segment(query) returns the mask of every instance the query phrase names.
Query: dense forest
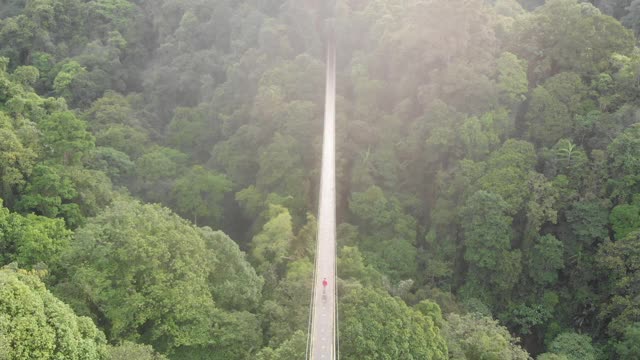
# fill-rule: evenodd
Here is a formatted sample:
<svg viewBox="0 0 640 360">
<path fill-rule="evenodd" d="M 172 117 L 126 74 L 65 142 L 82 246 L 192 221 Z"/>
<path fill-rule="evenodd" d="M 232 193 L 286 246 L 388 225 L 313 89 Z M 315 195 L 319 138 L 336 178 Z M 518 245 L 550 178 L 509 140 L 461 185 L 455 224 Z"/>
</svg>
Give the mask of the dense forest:
<svg viewBox="0 0 640 360">
<path fill-rule="evenodd" d="M 640 360 L 640 48 L 640 0 L 332 0 L 0 0 L 0 359 L 287 360 L 304 358 L 315 246 L 317 198 L 323 113 L 325 44 L 328 31 L 336 34 L 338 55 L 337 152 L 340 351 L 341 359 Z"/>
</svg>

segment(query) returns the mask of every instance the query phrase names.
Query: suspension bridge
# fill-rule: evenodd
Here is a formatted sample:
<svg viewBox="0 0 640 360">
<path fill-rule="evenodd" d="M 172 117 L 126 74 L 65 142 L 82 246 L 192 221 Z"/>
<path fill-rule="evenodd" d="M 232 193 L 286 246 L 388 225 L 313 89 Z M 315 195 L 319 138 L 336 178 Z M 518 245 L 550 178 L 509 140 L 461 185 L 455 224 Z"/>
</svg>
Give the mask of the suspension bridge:
<svg viewBox="0 0 640 360">
<path fill-rule="evenodd" d="M 318 213 L 318 225 L 314 280 L 310 313 L 310 318 L 306 357 L 307 360 L 334 360 L 339 358 L 338 353 L 339 346 L 337 332 L 338 322 L 336 276 L 336 193 L 335 170 L 335 130 L 336 58 L 335 41 L 330 36 L 327 47 L 326 74 L 326 84 L 324 126 L 321 173 Z M 327 287 L 322 284 L 324 278 L 328 283 Z"/>
</svg>

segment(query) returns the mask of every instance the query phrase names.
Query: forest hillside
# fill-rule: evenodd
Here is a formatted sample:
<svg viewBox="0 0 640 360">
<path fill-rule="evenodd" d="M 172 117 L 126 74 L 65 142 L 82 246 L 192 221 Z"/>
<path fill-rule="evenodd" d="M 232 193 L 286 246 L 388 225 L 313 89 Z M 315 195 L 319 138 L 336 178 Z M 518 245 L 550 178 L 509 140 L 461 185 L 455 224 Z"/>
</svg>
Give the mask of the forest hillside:
<svg viewBox="0 0 640 360">
<path fill-rule="evenodd" d="M 283 360 L 304 359 L 313 271 L 323 110 L 326 33 L 331 31 L 337 38 L 337 138 L 339 343 L 341 359 L 640 360 L 640 49 L 640 0 L 124 0 L 0 0 L 0 359 Z"/>
</svg>

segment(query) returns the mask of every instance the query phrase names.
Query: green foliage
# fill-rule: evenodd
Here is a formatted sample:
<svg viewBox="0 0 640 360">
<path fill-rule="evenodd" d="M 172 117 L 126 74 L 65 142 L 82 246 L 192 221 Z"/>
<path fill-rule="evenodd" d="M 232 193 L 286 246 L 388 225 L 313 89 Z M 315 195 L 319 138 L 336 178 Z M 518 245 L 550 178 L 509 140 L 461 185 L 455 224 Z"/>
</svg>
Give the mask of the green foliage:
<svg viewBox="0 0 640 360">
<path fill-rule="evenodd" d="M 276 133 L 271 144 L 261 150 L 258 164 L 259 168 L 256 174 L 256 187 L 264 193 L 276 193 L 280 195 L 293 197 L 294 201 L 291 207 L 297 211 L 304 209 L 305 183 L 302 170 L 302 161 L 295 139 L 289 136 L 283 136 L 278 133 Z"/>
<path fill-rule="evenodd" d="M 127 360 L 131 359 L 144 360 L 166 360 L 168 359 L 164 356 L 155 352 L 151 346 L 138 344 L 126 341 L 116 346 L 109 346 L 108 351 L 109 355 L 108 360 Z"/>
<path fill-rule="evenodd" d="M 526 202 L 526 224 L 523 233 L 523 238 L 522 247 L 527 251 L 533 238 L 535 238 L 544 225 L 549 223 L 553 224 L 557 224 L 557 212 L 555 208 L 556 203 L 559 196 L 559 192 L 556 187 L 542 175 L 538 173 L 531 172 L 527 181 L 527 187 L 530 193 Z"/>
<path fill-rule="evenodd" d="M 394 280 L 399 280 L 411 278 L 417 267 L 416 260 L 417 252 L 413 240 L 415 236 L 415 227 L 413 219 L 403 213 L 398 200 L 394 198 L 387 198 L 381 188 L 372 186 L 363 192 L 354 192 L 349 205 L 351 211 L 354 215 L 356 222 L 366 235 L 361 248 L 371 264 Z"/>
<path fill-rule="evenodd" d="M 431 318 L 434 323 L 437 327 L 442 329 L 445 323 L 440 307 L 437 303 L 429 300 L 423 300 L 414 307 L 414 308 L 419 311 L 424 315 Z"/>
<path fill-rule="evenodd" d="M 28 212 L 32 211 L 45 216 L 52 217 L 56 217 L 60 215 L 65 215 L 65 210 L 77 205 L 68 203 L 78 195 L 72 180 L 67 176 L 63 175 L 65 171 L 63 167 L 53 166 L 48 166 L 41 164 L 35 166 L 31 175 L 29 184 L 25 187 L 23 195 L 16 205 L 17 209 L 24 212 Z"/>
<path fill-rule="evenodd" d="M 506 109 L 502 108 L 484 114 L 478 118 L 472 117 L 466 120 L 462 125 L 460 129 L 460 140 L 463 144 L 465 148 L 465 156 L 467 159 L 480 160 L 486 159 L 486 155 L 497 148 L 501 145 L 501 140 L 509 136 L 514 130 L 514 125 L 513 120 Z"/>
<path fill-rule="evenodd" d="M 563 256 L 563 243 L 552 235 L 543 235 L 534 246 L 530 254 L 528 271 L 535 282 L 540 285 L 551 285 L 555 284 L 558 278 L 558 271 L 564 267 Z"/>
<path fill-rule="evenodd" d="M 94 31 L 106 31 L 102 28 L 106 28 L 108 29 L 115 25 L 115 28 L 121 31 L 126 29 L 128 25 L 127 23 L 130 19 L 135 8 L 134 4 L 121 0 L 101 0 L 97 1 L 93 1 L 88 4 L 88 8 L 90 16 L 90 22 L 92 25 Z"/>
<path fill-rule="evenodd" d="M 84 113 L 84 117 L 87 121 L 89 128 L 96 132 L 113 127 L 115 125 L 125 125 L 133 127 L 139 127 L 142 125 L 131 105 L 129 100 L 123 96 L 115 92 L 110 91 L 104 94 L 104 96 L 94 102 L 88 110 Z"/>
<path fill-rule="evenodd" d="M 136 180 L 132 186 L 135 193 L 138 193 L 144 199 L 151 202 L 166 202 L 173 186 L 173 182 L 182 171 L 186 162 L 187 156 L 179 151 L 173 149 L 161 147 L 156 147 L 135 160 L 135 170 Z"/>
<path fill-rule="evenodd" d="M 256 154 L 246 145 L 260 143 L 260 128 L 252 125 L 243 125 L 229 138 L 216 144 L 212 151 L 212 161 L 222 168 L 234 183 L 244 186 L 248 186 L 253 183 L 253 178 L 259 167 Z"/>
<path fill-rule="evenodd" d="M 393 215 L 392 210 L 388 208 L 392 206 L 385 197 L 382 189 L 376 186 L 372 186 L 364 192 L 354 194 L 350 203 L 350 209 L 358 218 L 362 220 L 364 226 L 369 227 L 381 228 L 390 226 L 393 220 Z"/>
<path fill-rule="evenodd" d="M 208 228 L 202 228 L 201 233 L 209 253 L 214 253 L 216 257 L 211 257 L 209 261 L 214 261 L 213 270 L 209 277 L 209 285 L 213 290 L 213 295 L 217 305 L 228 310 L 243 310 L 250 311 L 256 308 L 260 302 L 263 279 L 257 275 L 250 263 L 246 259 L 246 254 L 242 252 L 236 243 L 221 231 L 212 231 Z"/>
<path fill-rule="evenodd" d="M 610 215 L 610 222 L 615 234 L 616 239 L 622 239 L 631 233 L 640 229 L 640 207 L 636 205 L 622 204 L 612 208 Z"/>
<path fill-rule="evenodd" d="M 296 331 L 288 340 L 281 344 L 278 348 L 274 349 L 268 347 L 261 350 L 256 357 L 257 360 L 286 360 L 290 359 L 301 358 L 305 356 L 306 343 L 307 339 L 305 335 L 302 331 Z"/>
<path fill-rule="evenodd" d="M 550 353 L 544 353 L 535 358 L 537 359 L 535 360 L 568 360 L 567 356 Z"/>
<path fill-rule="evenodd" d="M 177 359 L 213 351 L 232 359 L 247 353 L 260 338 L 257 321 L 253 315 L 245 312 L 224 312 L 214 304 L 216 287 L 219 291 L 231 290 L 223 284 L 229 277 L 243 279 L 247 289 L 235 293 L 241 295 L 237 307 L 255 302 L 256 292 L 248 286 L 260 287 L 261 283 L 247 267 L 241 255 L 231 247 L 222 248 L 219 254 L 217 248 L 207 248 L 217 241 L 224 244 L 230 241 L 227 237 L 216 240 L 219 235 L 211 234 L 204 236 L 202 232 L 161 206 L 143 205 L 133 201 L 119 200 L 78 231 L 68 256 L 69 263 L 74 264 L 70 270 L 72 282 L 83 293 L 83 297 L 100 308 L 98 315 L 108 321 L 108 334 L 112 340 L 141 339 Z M 211 277 L 218 271 L 222 271 L 221 258 L 226 255 L 224 268 L 232 266 L 239 270 L 235 275 L 229 273 L 224 277 Z M 235 329 L 225 335 L 217 329 Z M 221 305 L 229 303 L 221 293 Z"/>
<path fill-rule="evenodd" d="M 70 308 L 51 294 L 37 276 L 21 270 L 13 270 L 5 268 L 0 270 L 0 340 L 0 355 L 9 360 L 46 359 L 108 360 L 106 341 L 103 333 L 97 329 L 90 319 L 76 316 Z"/>
<path fill-rule="evenodd" d="M 495 286 L 502 292 L 510 290 L 515 284 L 521 270 L 519 250 L 511 250 L 511 231 L 510 226 L 512 219 L 507 214 L 508 204 L 498 195 L 483 191 L 479 191 L 469 198 L 461 214 L 462 226 L 464 230 L 465 245 L 466 249 L 464 256 L 465 260 L 469 262 L 470 266 L 468 277 L 468 283 L 482 283 Z"/>
<path fill-rule="evenodd" d="M 96 133 L 96 145 L 107 147 L 111 147 L 127 154 L 132 158 L 138 158 L 144 154 L 150 142 L 147 133 L 138 128 L 125 125 L 115 124 L 101 130 Z"/>
<path fill-rule="evenodd" d="M 199 218 L 204 220 L 205 223 L 216 224 L 220 222 L 223 212 L 221 205 L 225 194 L 231 190 L 232 183 L 225 177 L 208 170 L 200 166 L 194 166 L 175 182 L 173 192 L 175 199 L 177 211 L 193 219 L 194 223 L 197 224 Z"/>
<path fill-rule="evenodd" d="M 571 128 L 571 117 L 568 108 L 550 92 L 542 86 L 538 86 L 533 92 L 527 116 L 529 124 L 529 135 L 533 141 L 539 144 L 548 145 L 555 143 L 556 141 L 566 135 Z"/>
<path fill-rule="evenodd" d="M 397 295 L 416 308 L 409 310 L 442 325 L 430 297 L 448 313 L 469 310 L 495 314 L 535 353 L 563 330 L 588 334 L 607 351 L 601 357 L 618 358 L 617 345 L 632 349 L 633 327 L 640 319 L 635 285 L 638 176 L 638 122 L 640 55 L 631 32 L 638 32 L 640 1 L 516 0 L 381 0 L 322 3 L 286 1 L 114 0 L 5 0 L 0 2 L 0 191 L 5 207 L 0 212 L 0 260 L 52 270 L 46 280 L 80 312 L 92 316 L 115 344 L 124 339 L 150 344 L 171 359 L 300 358 L 306 324 L 317 223 L 308 210 L 315 208 L 322 124 L 326 28 L 338 35 L 337 176 L 339 230 L 338 269 L 345 292 L 363 286 Z M 522 358 L 501 346 L 512 341 L 491 331 L 469 335 L 468 352 L 453 350 L 462 358 Z M 160 203 L 199 224 L 214 226 L 234 235 L 239 247 L 221 232 L 194 228 L 154 206 L 111 204 L 116 192 L 128 192 L 144 201 Z M 119 357 L 154 358 L 151 349 L 124 342 Z M 260 277 L 239 249 L 247 249 Z M 570 356 L 548 353 L 540 357 L 564 359 Z M 0 336 L 0 359 L 8 345 Z M 73 240 L 69 231 L 85 224 Z M 378 302 L 393 307 L 380 293 Z"/>
<path fill-rule="evenodd" d="M 36 158 L 36 151 L 26 143 L 15 129 L 10 120 L 4 113 L 0 112 L 0 186 L 0 196 L 6 200 L 13 200 L 14 192 L 25 184 L 25 178 L 30 174 Z"/>
<path fill-rule="evenodd" d="M 70 165 L 77 164 L 83 154 L 95 146 L 95 141 L 92 135 L 86 129 L 86 124 L 75 116 L 72 112 L 55 113 L 38 124 L 39 129 L 43 132 L 43 138 L 45 149 L 45 153 L 50 157 L 57 160 L 61 160 L 64 165 Z"/>
<path fill-rule="evenodd" d="M 640 33 L 640 2 L 634 0 L 630 2 L 630 5 L 625 9 L 629 12 L 620 19 L 622 24 L 629 28 L 633 30 L 637 38 Z"/>
<path fill-rule="evenodd" d="M 557 171 L 573 179 L 578 182 L 584 174 L 583 175 L 583 170 L 588 162 L 588 158 L 583 149 L 575 145 L 568 139 L 560 139 L 554 146 L 552 150 L 554 166 L 557 167 Z"/>
<path fill-rule="evenodd" d="M 21 66 L 16 68 L 11 76 L 12 80 L 26 87 L 30 87 L 34 85 L 37 81 L 40 75 L 39 71 L 36 67 L 30 66 Z"/>
<path fill-rule="evenodd" d="M 366 286 L 375 286 L 381 284 L 381 274 L 374 268 L 371 265 L 367 264 L 362 254 L 357 247 L 344 246 L 340 250 L 340 254 L 337 260 L 338 264 L 337 268 L 341 279 L 354 279 Z"/>
<path fill-rule="evenodd" d="M 500 196 L 506 201 L 509 206 L 509 213 L 516 213 L 522 206 L 528 194 L 526 182 L 529 177 L 529 171 L 533 169 L 536 161 L 535 151 L 533 145 L 528 142 L 510 139 L 505 142 L 502 147 L 494 152 L 487 161 L 487 173 L 478 180 L 482 189 Z"/>
<path fill-rule="evenodd" d="M 53 85 L 54 90 L 58 96 L 64 97 L 69 101 L 72 97 L 72 82 L 78 78 L 78 77 L 86 72 L 86 69 L 81 66 L 80 64 L 75 61 L 72 61 L 62 66 L 62 68 L 55 78 Z"/>
<path fill-rule="evenodd" d="M 313 264 L 307 260 L 303 259 L 292 262 L 287 266 L 287 272 L 285 277 L 274 287 L 273 283 L 265 285 L 265 293 L 271 294 L 271 299 L 264 302 L 262 306 L 261 312 L 266 321 L 265 337 L 269 339 L 269 345 L 280 344 L 287 341 L 288 337 L 296 331 L 306 331 L 308 323 L 310 300 L 309 296 L 313 280 Z M 267 281 L 273 281 L 271 278 Z"/>
<path fill-rule="evenodd" d="M 8 262 L 16 261 L 24 266 L 32 267 L 40 263 L 46 263 L 52 266 L 58 265 L 60 261 L 60 256 L 70 243 L 71 231 L 67 230 L 63 221 L 58 219 L 50 219 L 34 215 L 21 218 L 15 215 L 12 220 L 14 232 L 5 234 L 6 238 L 5 243 L 10 248 L 15 248 L 15 257 L 10 256 Z"/>
<path fill-rule="evenodd" d="M 296 235 L 294 240 L 291 245 L 291 254 L 297 258 L 311 257 L 314 254 L 317 234 L 318 230 L 318 225 L 315 216 L 308 212 L 306 218 L 306 223 L 301 227 Z"/>
<path fill-rule="evenodd" d="M 539 79 L 563 71 L 574 71 L 581 74 L 593 75 L 606 68 L 609 56 L 615 52 L 625 54 L 630 52 L 633 48 L 633 35 L 614 19 L 603 14 L 590 4 L 586 3 L 581 3 L 575 0 L 554 0 L 547 2 L 530 15 L 521 17 L 513 26 L 514 30 L 510 43 L 514 53 L 526 59 L 535 61 L 530 63 L 530 70 L 535 74 L 534 83 Z M 591 51 L 582 51 L 582 49 L 591 49 Z"/>
<path fill-rule="evenodd" d="M 613 188 L 612 195 L 622 200 L 629 200 L 632 194 L 637 193 L 639 189 L 638 184 L 639 180 L 638 176 L 640 169 L 640 125 L 633 125 L 627 129 L 612 141 L 608 148 L 608 153 L 610 157 L 610 162 L 612 178 L 610 181 Z"/>
<path fill-rule="evenodd" d="M 566 214 L 567 220 L 571 227 L 573 232 L 578 240 L 586 246 L 590 246 L 595 241 L 602 241 L 609 238 L 607 226 L 609 217 L 608 210 L 601 201 L 585 201 L 574 203 L 572 207 Z"/>
<path fill-rule="evenodd" d="M 293 232 L 291 220 L 291 216 L 288 210 L 278 205 L 270 205 L 268 213 L 269 219 L 262 229 L 254 238 L 252 242 L 254 247 L 252 253 L 254 257 L 258 262 L 263 270 L 271 269 L 271 271 L 276 271 L 275 267 L 282 265 L 286 259 L 291 241 L 293 240 Z M 271 276 L 277 275 L 273 272 Z"/>
<path fill-rule="evenodd" d="M 614 242 L 607 242 L 600 248 L 597 259 L 598 266 L 607 280 L 603 305 L 600 310 L 599 317 L 607 322 L 607 332 L 613 336 L 621 336 L 627 328 L 640 320 L 640 307 L 636 300 L 640 290 L 636 285 L 638 282 L 640 262 L 640 253 L 639 249 L 640 237 L 638 231 Z"/>
<path fill-rule="evenodd" d="M 577 360 L 581 359 L 588 360 L 596 360 L 596 352 L 592 345 L 590 336 L 573 333 L 563 333 L 558 335 L 549 346 L 549 352 L 565 356 L 569 360 Z"/>
<path fill-rule="evenodd" d="M 478 314 L 469 314 L 462 316 L 456 314 L 449 315 L 443 332 L 446 339 L 449 351 L 449 359 L 462 360 L 479 360 L 483 359 L 498 360 L 529 360 L 530 358 L 527 352 L 517 345 L 518 339 L 512 337 L 507 329 L 499 325 L 496 321 Z"/>
<path fill-rule="evenodd" d="M 618 342 L 615 346 L 615 350 L 621 360 L 629 360 L 637 358 L 640 356 L 640 323 L 635 323 L 625 329 L 624 335 L 622 341 Z"/>
<path fill-rule="evenodd" d="M 508 308 L 507 312 L 500 315 L 511 328 L 517 329 L 518 333 L 525 335 L 529 335 L 534 333 L 542 326 L 552 319 L 552 313 L 553 307 L 557 305 L 558 301 L 557 295 L 553 293 L 546 293 L 540 304 L 528 305 L 523 303 L 513 304 Z"/>
<path fill-rule="evenodd" d="M 215 143 L 219 135 L 219 122 L 209 117 L 205 108 L 177 108 L 174 116 L 167 129 L 167 135 L 170 143 L 178 149 L 186 153 L 191 154 L 194 159 L 201 161 L 205 161 L 209 158 L 212 145 Z"/>
<path fill-rule="evenodd" d="M 518 58 L 517 56 L 508 52 L 504 52 L 498 60 L 497 67 L 499 72 L 498 79 L 498 86 L 501 96 L 503 97 L 506 104 L 514 105 L 519 103 L 524 99 L 524 95 L 528 89 L 528 80 L 526 76 L 526 68 L 527 62 Z M 501 4 L 496 4 L 497 8 Z M 506 1 L 502 1 L 503 5 Z"/>
<path fill-rule="evenodd" d="M 400 300 L 370 289 L 362 288 L 355 288 L 342 299 L 340 310 L 341 357 L 347 359 L 362 359 L 417 358 L 440 359 L 447 359 L 447 346 L 432 318 L 408 307 Z"/>
<path fill-rule="evenodd" d="M 367 246 L 367 257 L 370 263 L 377 269 L 388 276 L 393 280 L 401 280 L 411 278 L 416 271 L 417 267 L 416 259 L 417 255 L 417 251 L 415 247 L 410 241 L 397 239 L 393 239 L 384 241 L 373 246 Z"/>
<path fill-rule="evenodd" d="M 131 160 L 128 155 L 115 149 L 108 147 L 97 147 L 84 159 L 84 163 L 87 168 L 100 171 L 106 174 L 115 183 L 121 183 L 129 176 L 133 173 L 134 164 Z"/>
<path fill-rule="evenodd" d="M 72 232 L 65 228 L 64 220 L 58 219 L 51 219 L 31 214 L 25 217 L 15 213 L 11 213 L 6 209 L 2 207 L 0 202 L 0 266 L 15 262 L 24 267 L 32 268 L 39 264 L 44 263 L 51 267 L 59 266 L 62 252 L 67 249 L 71 239 Z"/>
</svg>

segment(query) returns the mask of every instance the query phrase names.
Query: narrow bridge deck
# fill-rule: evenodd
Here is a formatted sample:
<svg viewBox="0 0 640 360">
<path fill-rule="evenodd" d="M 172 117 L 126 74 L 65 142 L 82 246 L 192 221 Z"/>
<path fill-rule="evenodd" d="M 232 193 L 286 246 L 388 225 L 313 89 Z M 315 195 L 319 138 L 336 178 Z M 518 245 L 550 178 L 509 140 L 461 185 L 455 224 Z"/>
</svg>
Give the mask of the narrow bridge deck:
<svg viewBox="0 0 640 360">
<path fill-rule="evenodd" d="M 329 40 L 327 56 L 326 89 L 322 166 L 319 202 L 318 227 L 315 277 L 313 297 L 313 307 L 309 351 L 310 359 L 315 360 L 336 360 L 336 273 L 336 201 L 335 178 L 335 47 L 333 42 Z M 322 282 L 323 278 L 327 278 L 329 285 L 323 290 Z"/>
</svg>

